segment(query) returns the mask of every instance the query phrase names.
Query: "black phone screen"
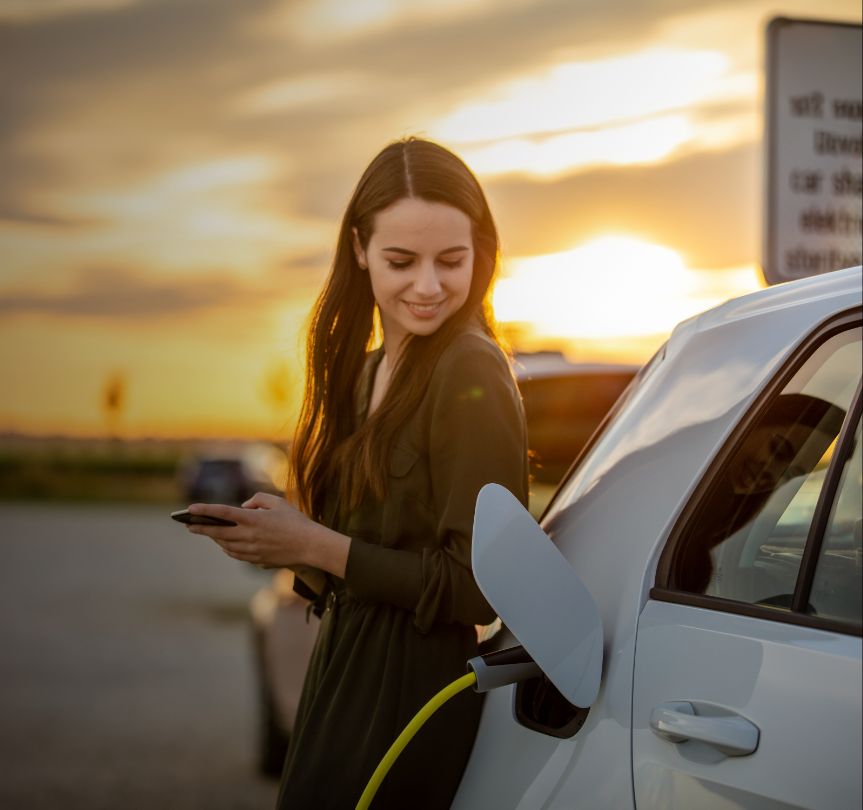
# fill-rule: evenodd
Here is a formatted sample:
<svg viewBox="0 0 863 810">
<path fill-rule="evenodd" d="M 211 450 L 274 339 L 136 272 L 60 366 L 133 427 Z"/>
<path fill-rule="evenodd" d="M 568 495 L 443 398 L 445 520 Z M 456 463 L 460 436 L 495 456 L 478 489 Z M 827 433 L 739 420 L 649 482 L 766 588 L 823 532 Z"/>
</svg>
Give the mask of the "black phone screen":
<svg viewBox="0 0 863 810">
<path fill-rule="evenodd" d="M 182 523 L 194 525 L 237 526 L 236 522 L 224 519 L 203 515 L 193 515 L 187 509 L 171 512 L 171 518 Z"/>
</svg>

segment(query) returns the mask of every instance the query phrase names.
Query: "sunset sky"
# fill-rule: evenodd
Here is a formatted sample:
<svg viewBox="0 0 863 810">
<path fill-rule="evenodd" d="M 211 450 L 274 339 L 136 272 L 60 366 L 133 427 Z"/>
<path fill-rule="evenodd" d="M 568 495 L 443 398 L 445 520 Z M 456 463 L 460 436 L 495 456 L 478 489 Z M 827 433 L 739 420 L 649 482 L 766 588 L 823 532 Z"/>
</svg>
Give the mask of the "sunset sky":
<svg viewBox="0 0 863 810">
<path fill-rule="evenodd" d="M 478 173 L 503 236 L 504 265 L 495 300 L 498 316 L 523 349 L 557 348 L 576 361 L 644 361 L 680 319 L 761 285 L 763 51 L 765 22 L 775 15 L 860 22 L 860 0 L 707 2 L 648 0 L 609 3 L 547 0 L 0 0 L 0 430 L 96 435 L 106 430 L 101 392 L 112 374 L 125 379 L 124 436 L 221 435 L 287 438 L 301 387 L 305 317 L 327 272 L 340 215 L 362 169 L 383 145 L 406 134 L 430 137 L 455 150 Z"/>
</svg>

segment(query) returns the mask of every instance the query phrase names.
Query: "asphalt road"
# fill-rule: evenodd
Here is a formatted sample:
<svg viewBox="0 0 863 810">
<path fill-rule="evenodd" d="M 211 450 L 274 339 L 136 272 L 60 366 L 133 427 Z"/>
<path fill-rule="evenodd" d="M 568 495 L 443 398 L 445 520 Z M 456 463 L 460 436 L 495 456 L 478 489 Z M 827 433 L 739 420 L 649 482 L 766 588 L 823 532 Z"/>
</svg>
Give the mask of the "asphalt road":
<svg viewBox="0 0 863 810">
<path fill-rule="evenodd" d="M 228 558 L 208 538 L 192 536 L 168 518 L 168 507 L 74 506 L 5 503 L 0 508 L 0 809 L 127 808 L 238 810 L 273 807 L 277 784 L 257 777 L 254 764 L 255 686 L 247 611 L 248 597 L 268 579 L 263 572 Z"/>
</svg>

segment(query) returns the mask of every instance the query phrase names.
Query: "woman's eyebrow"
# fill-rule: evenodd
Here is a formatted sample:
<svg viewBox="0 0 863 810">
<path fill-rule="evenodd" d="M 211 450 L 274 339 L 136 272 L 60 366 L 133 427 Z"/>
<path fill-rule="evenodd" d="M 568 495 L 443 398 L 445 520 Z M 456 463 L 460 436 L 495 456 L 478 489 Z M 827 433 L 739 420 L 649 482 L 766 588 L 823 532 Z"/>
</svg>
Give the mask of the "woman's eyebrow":
<svg viewBox="0 0 863 810">
<path fill-rule="evenodd" d="M 416 252 L 403 248 L 394 246 L 382 247 L 383 251 L 393 252 L 405 255 L 413 256 L 417 255 Z M 458 245 L 447 248 L 439 252 L 438 255 L 450 254 L 451 253 L 468 250 L 467 246 Z"/>
</svg>

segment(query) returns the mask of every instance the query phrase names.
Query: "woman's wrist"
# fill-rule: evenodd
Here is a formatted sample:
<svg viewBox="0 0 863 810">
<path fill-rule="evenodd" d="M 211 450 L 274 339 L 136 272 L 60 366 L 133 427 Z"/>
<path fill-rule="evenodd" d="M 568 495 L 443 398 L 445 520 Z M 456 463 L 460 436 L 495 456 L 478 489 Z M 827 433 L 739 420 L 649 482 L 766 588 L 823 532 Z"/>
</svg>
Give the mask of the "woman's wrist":
<svg viewBox="0 0 863 810">
<path fill-rule="evenodd" d="M 350 537 L 330 529 L 320 524 L 315 524 L 313 532 L 311 532 L 305 547 L 303 564 L 326 571 L 340 578 L 344 578 L 351 541 Z"/>
</svg>

